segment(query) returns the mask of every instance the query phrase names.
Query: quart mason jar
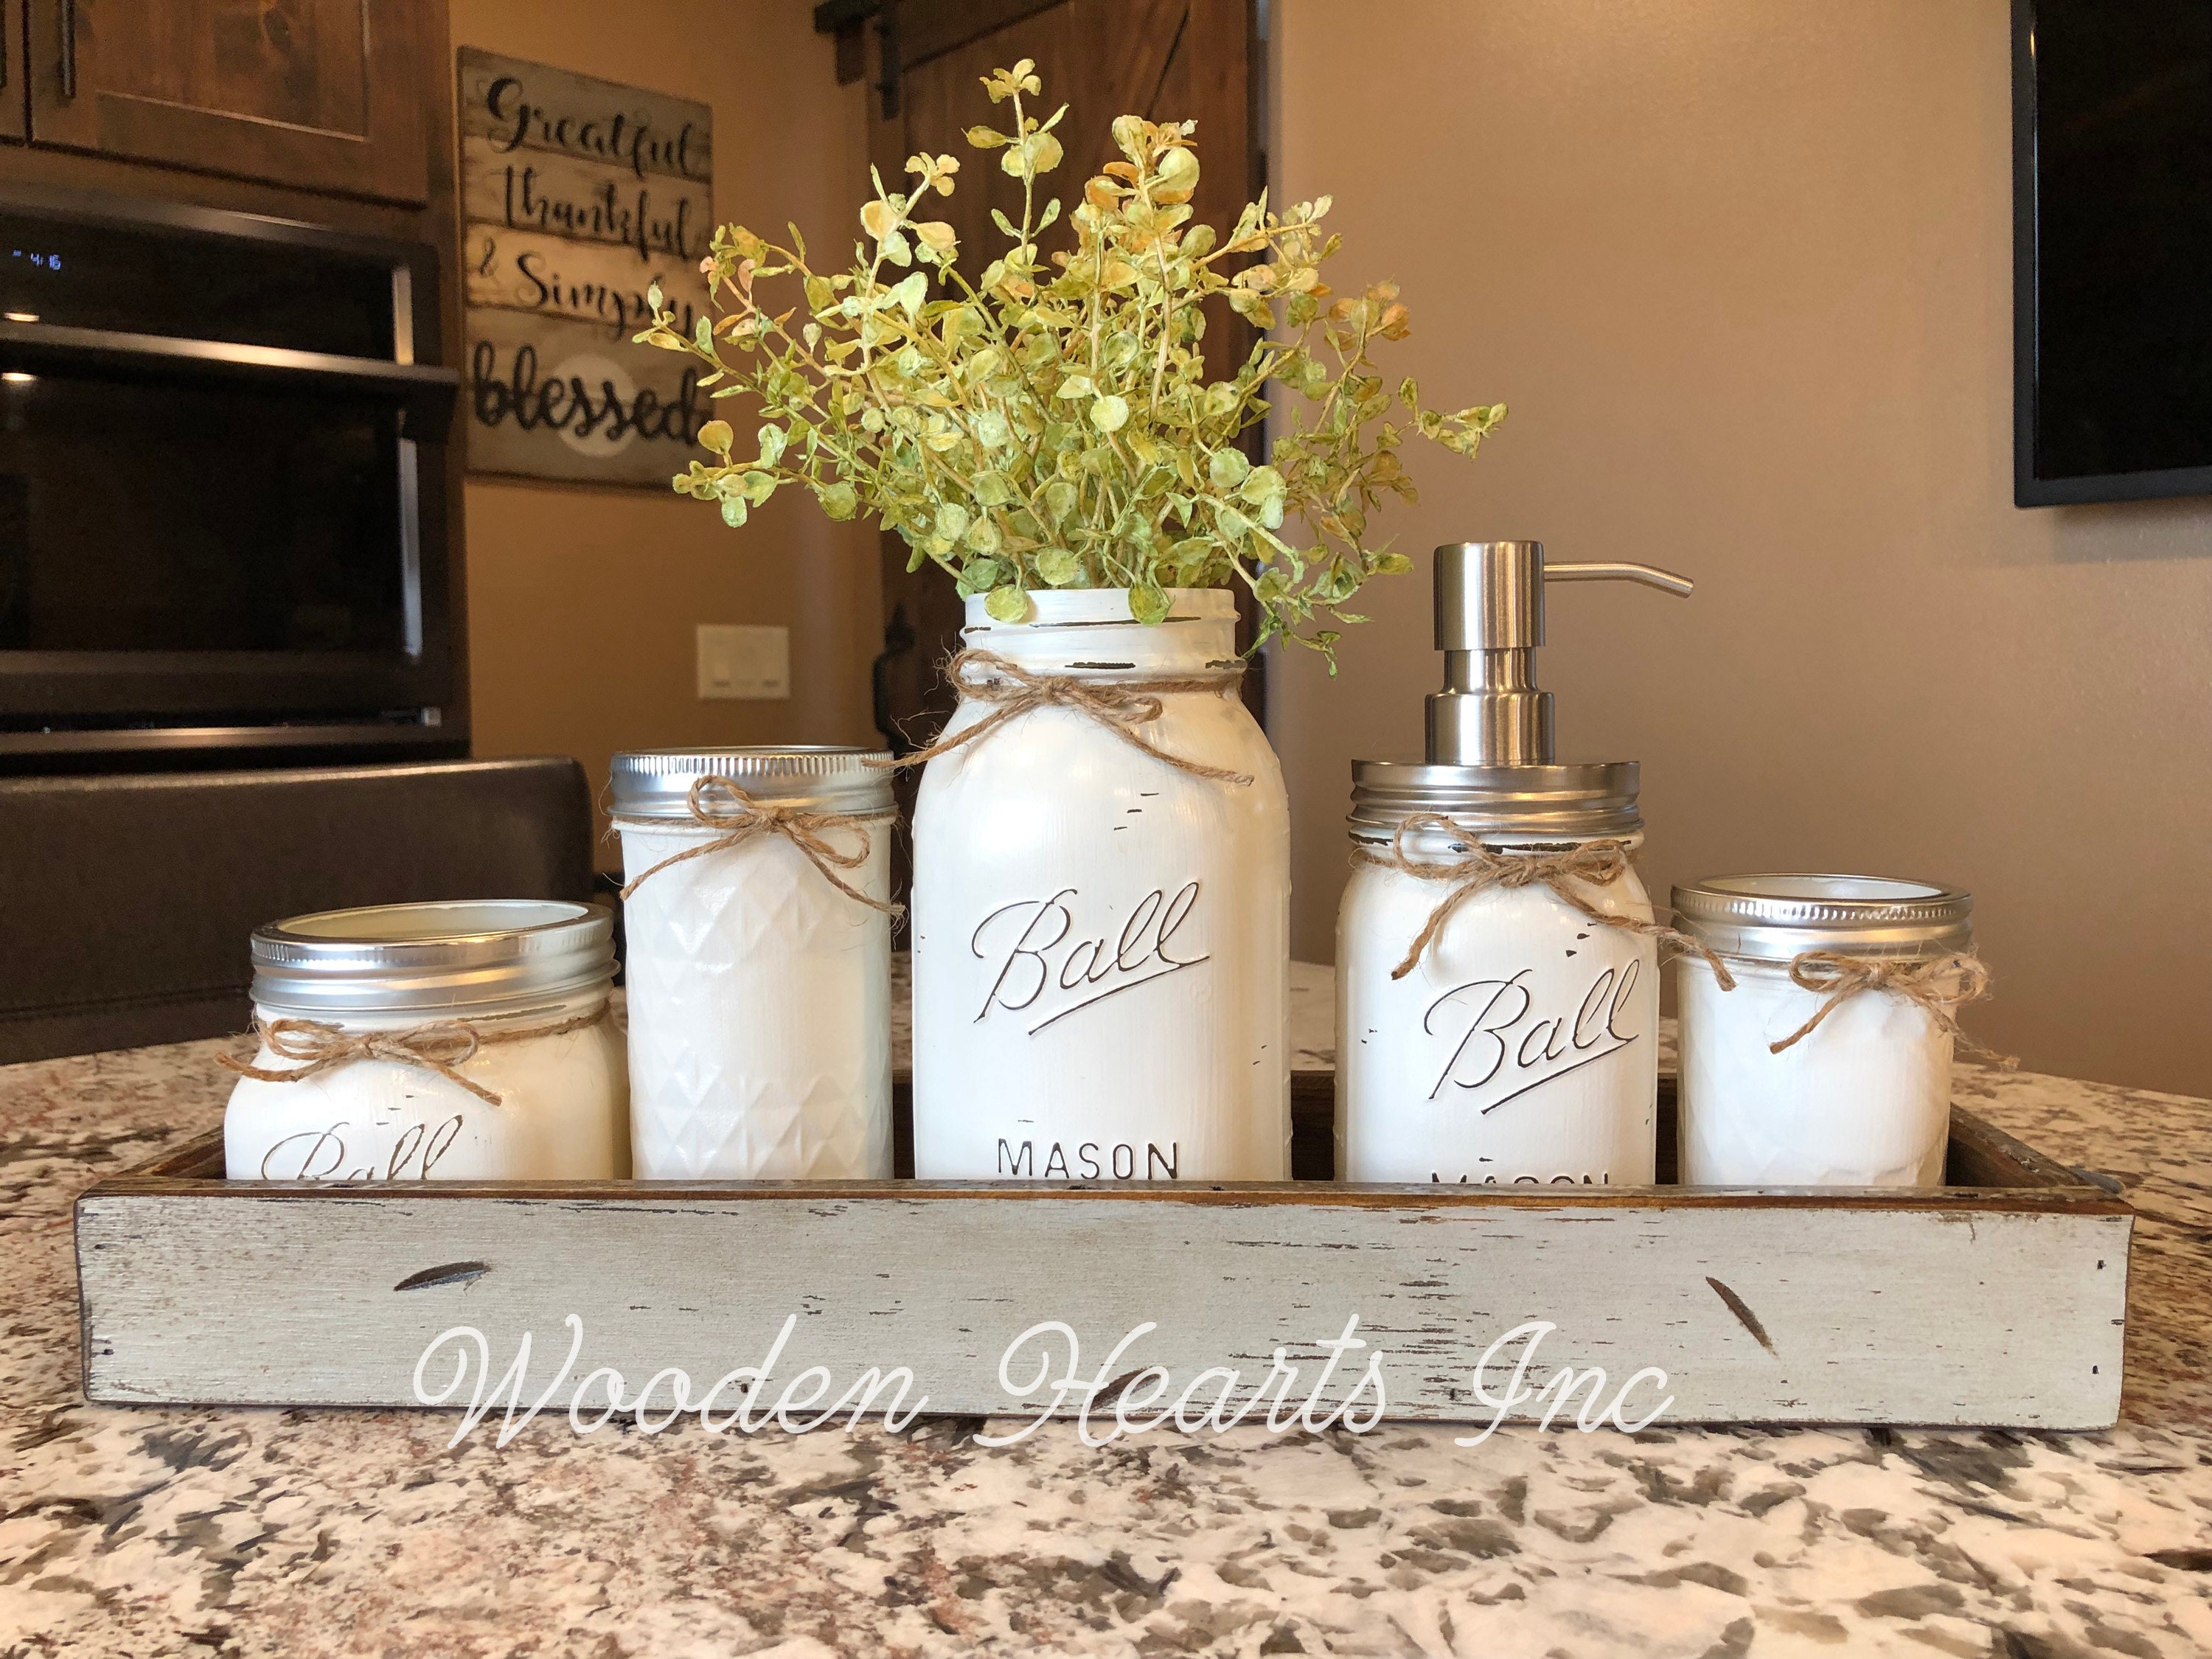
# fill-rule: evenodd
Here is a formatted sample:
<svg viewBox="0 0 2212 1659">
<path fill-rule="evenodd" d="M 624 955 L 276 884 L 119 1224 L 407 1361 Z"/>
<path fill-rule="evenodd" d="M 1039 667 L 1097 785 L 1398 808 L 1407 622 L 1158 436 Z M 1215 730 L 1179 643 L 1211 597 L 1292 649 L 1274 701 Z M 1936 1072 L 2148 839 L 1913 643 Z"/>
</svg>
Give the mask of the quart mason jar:
<svg viewBox="0 0 2212 1659">
<path fill-rule="evenodd" d="M 838 882 L 885 904 L 894 811 L 888 773 L 868 765 L 889 755 L 859 749 L 790 747 L 617 755 L 611 768 L 611 803 L 630 890 L 624 903 L 634 1159 L 637 1179 L 888 1178 L 892 1174 L 889 915 L 841 890 Z M 726 783 L 769 808 L 802 814 L 799 839 L 766 828 L 719 847 L 744 817 L 744 806 Z M 829 862 L 835 881 L 801 845 L 809 835 L 851 866 Z M 694 816 L 695 798 L 712 822 Z"/>
<path fill-rule="evenodd" d="M 1658 986 L 1656 945 L 1649 937 L 1597 922 L 1543 884 L 1493 885 L 1456 904 L 1409 969 L 1395 972 L 1457 883 L 1356 858 L 1342 899 L 1338 928 L 1338 1178 L 1355 1182 L 1508 1184 L 1644 1185 L 1655 1179 Z M 1443 876 L 1477 847 L 1510 859 L 1534 859 L 1609 841 L 1632 851 L 1642 841 L 1636 764 L 1425 765 L 1356 762 L 1350 834 L 1354 848 Z M 1632 867 L 1604 886 L 1570 878 L 1570 890 L 1601 913 L 1650 923 L 1653 908 Z M 1409 820 L 1431 817 L 1456 825 L 1401 831 Z"/>
<path fill-rule="evenodd" d="M 969 599 L 964 641 L 1032 675 L 1138 696 L 1147 682 L 1198 682 L 1196 688 L 1158 692 L 1159 717 L 1127 728 L 1168 756 L 1245 775 L 1244 783 L 1194 775 L 1142 750 L 1101 719 L 1064 704 L 1032 708 L 927 765 L 915 816 L 913 908 L 915 1168 L 921 1178 L 1281 1180 L 1288 1177 L 1288 809 L 1279 768 L 1264 735 L 1238 699 L 1234 597 L 1224 590 L 1174 591 L 1169 618 L 1152 626 L 1133 621 L 1124 591 L 1035 592 L 1031 621 L 1002 624 Z M 945 735 L 993 718 L 1002 703 L 964 694 Z M 965 678 L 1015 689 L 1007 677 L 972 665 Z"/>
<path fill-rule="evenodd" d="M 1895 992 L 1871 988 L 1836 1001 L 1814 1028 L 1790 1042 L 1830 1000 L 1828 994 L 1795 983 L 1790 967 L 1807 951 L 1887 963 L 1932 963 L 1972 951 L 1971 894 L 1935 884 L 1848 875 L 1765 874 L 1712 878 L 1673 890 L 1678 927 L 1725 959 L 1736 988 L 1723 992 L 1710 966 L 1692 956 L 1680 958 L 1676 981 L 1680 1020 L 1680 1178 L 1685 1184 L 1747 1186 L 1941 1186 L 1948 1144 L 1954 1042 L 1948 1028 L 1927 1006 Z"/>
<path fill-rule="evenodd" d="M 225 1115 L 226 1170 L 232 1180 L 613 1179 L 630 1172 L 622 1038 L 607 1010 L 614 969 L 611 914 L 605 907 L 548 901 L 481 901 L 377 906 L 295 917 L 258 930 L 252 937 L 252 999 L 264 1041 L 251 1066 L 269 1077 L 240 1077 Z"/>
</svg>

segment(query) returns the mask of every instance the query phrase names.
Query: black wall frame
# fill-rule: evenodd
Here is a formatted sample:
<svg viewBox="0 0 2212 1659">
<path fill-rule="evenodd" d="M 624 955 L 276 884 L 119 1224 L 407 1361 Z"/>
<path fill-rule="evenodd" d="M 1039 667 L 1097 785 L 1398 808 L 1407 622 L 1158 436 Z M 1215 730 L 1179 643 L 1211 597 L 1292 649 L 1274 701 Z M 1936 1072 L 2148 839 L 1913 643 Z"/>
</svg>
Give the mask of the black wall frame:
<svg viewBox="0 0 2212 1659">
<path fill-rule="evenodd" d="M 2212 495 L 2212 464 L 2172 468 L 2045 477 L 2038 471 L 2039 402 L 2042 389 L 2039 363 L 2042 337 L 2039 258 L 2042 173 L 2039 164 L 2038 0 L 2012 0 L 2014 459 L 2014 501 L 2023 507 Z"/>
</svg>

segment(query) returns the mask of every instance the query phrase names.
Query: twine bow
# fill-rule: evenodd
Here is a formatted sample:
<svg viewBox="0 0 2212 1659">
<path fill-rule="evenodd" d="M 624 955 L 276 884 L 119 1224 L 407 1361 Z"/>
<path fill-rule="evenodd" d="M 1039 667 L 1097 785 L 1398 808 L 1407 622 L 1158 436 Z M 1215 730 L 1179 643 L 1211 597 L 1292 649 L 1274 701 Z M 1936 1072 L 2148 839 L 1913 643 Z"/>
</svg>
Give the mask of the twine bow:
<svg viewBox="0 0 2212 1659">
<path fill-rule="evenodd" d="M 1544 854 L 1500 853 L 1481 846 L 1474 832 L 1442 814 L 1417 814 L 1401 822 L 1386 854 L 1355 845 L 1354 861 L 1384 867 L 1423 880 L 1453 884 L 1432 912 L 1390 977 L 1397 981 L 1410 973 L 1460 906 L 1486 891 L 1541 885 L 1595 924 L 1639 935 L 1701 957 L 1709 965 L 1723 989 L 1734 989 L 1735 980 L 1718 956 L 1692 938 L 1656 921 L 1601 911 L 1575 889 L 1576 882 L 1602 889 L 1621 879 L 1631 868 L 1630 849 L 1624 842 L 1604 839 Z M 1404 843 L 1408 834 L 1434 830 L 1465 845 L 1465 853 L 1449 860 L 1418 861 L 1407 856 Z"/>
<path fill-rule="evenodd" d="M 2009 1070 L 2019 1061 L 1984 1045 L 1964 1031 L 1956 1018 L 1959 1007 L 1989 996 L 1991 976 L 1986 966 L 1974 955 L 1961 953 L 1930 961 L 1861 957 L 1828 951 L 1808 951 L 1794 957 L 1788 974 L 1794 985 L 1826 998 L 1815 1012 L 1787 1037 L 1769 1045 L 1771 1053 L 1781 1054 L 1809 1036 L 1844 1001 L 1864 992 L 1879 991 L 1899 995 L 1926 1010 L 1954 1042 Z"/>
<path fill-rule="evenodd" d="M 867 860 L 872 848 L 868 823 L 890 815 L 831 813 L 757 799 L 728 778 L 710 775 L 696 779 L 687 793 L 686 805 L 692 823 L 724 832 L 716 838 L 681 851 L 651 866 L 619 890 L 625 901 L 647 880 L 674 865 L 741 846 L 763 834 L 780 836 L 803 854 L 833 887 L 857 902 L 885 915 L 897 915 L 903 908 L 860 891 L 837 872 L 857 868 Z M 850 830 L 857 836 L 857 849 L 843 852 L 823 837 L 823 830 Z M 705 792 L 712 787 L 732 798 L 728 804 L 709 803 Z"/>
<path fill-rule="evenodd" d="M 1221 693 L 1235 684 L 1238 670 L 1202 676 L 1104 682 L 1032 672 L 993 652 L 971 647 L 954 657 L 948 668 L 949 677 L 965 699 L 990 705 L 990 712 L 962 730 L 896 761 L 870 763 L 879 767 L 901 768 L 919 765 L 981 739 L 1018 716 L 1048 707 L 1063 708 L 1091 720 L 1138 750 L 1188 775 L 1245 787 L 1255 781 L 1251 775 L 1185 758 L 1157 747 L 1135 728 L 1162 718 L 1164 696 L 1188 693 Z"/>
<path fill-rule="evenodd" d="M 337 1024 L 292 1018 L 256 1022 L 255 1032 L 273 1054 L 296 1064 L 281 1071 L 219 1055 L 219 1063 L 235 1073 L 263 1082 L 290 1085 L 356 1060 L 385 1060 L 435 1073 L 494 1107 L 502 1104 L 502 1097 L 462 1074 L 459 1068 L 474 1057 L 482 1047 L 565 1034 L 596 1025 L 607 1018 L 611 1006 L 605 1002 L 586 1013 L 527 1028 L 484 1028 L 466 1020 L 441 1020 L 397 1030 L 349 1033 Z"/>
</svg>

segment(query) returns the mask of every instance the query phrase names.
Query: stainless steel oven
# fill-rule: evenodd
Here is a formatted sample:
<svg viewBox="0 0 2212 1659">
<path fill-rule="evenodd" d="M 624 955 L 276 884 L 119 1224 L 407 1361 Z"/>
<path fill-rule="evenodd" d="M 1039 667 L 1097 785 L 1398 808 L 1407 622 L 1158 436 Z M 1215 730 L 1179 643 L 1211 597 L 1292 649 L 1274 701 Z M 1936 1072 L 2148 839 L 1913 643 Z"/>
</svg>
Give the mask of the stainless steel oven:
<svg viewBox="0 0 2212 1659">
<path fill-rule="evenodd" d="M 0 189 L 0 768 L 14 770 L 159 760 L 465 753 L 466 732 L 448 719 L 457 689 L 448 562 L 445 447 L 459 377 L 441 363 L 435 250 L 240 214 L 70 192 Z"/>
</svg>

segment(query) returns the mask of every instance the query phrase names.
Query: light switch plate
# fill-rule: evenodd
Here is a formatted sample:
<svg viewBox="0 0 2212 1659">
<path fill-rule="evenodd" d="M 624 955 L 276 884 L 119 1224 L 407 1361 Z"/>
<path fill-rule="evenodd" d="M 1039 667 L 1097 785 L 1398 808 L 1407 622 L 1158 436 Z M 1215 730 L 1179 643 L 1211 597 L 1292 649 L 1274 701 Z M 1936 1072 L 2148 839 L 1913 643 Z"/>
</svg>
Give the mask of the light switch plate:
<svg viewBox="0 0 2212 1659">
<path fill-rule="evenodd" d="M 698 624 L 696 630 L 697 696 L 702 700 L 787 700 L 790 697 L 788 628 L 779 626 Z"/>
</svg>

